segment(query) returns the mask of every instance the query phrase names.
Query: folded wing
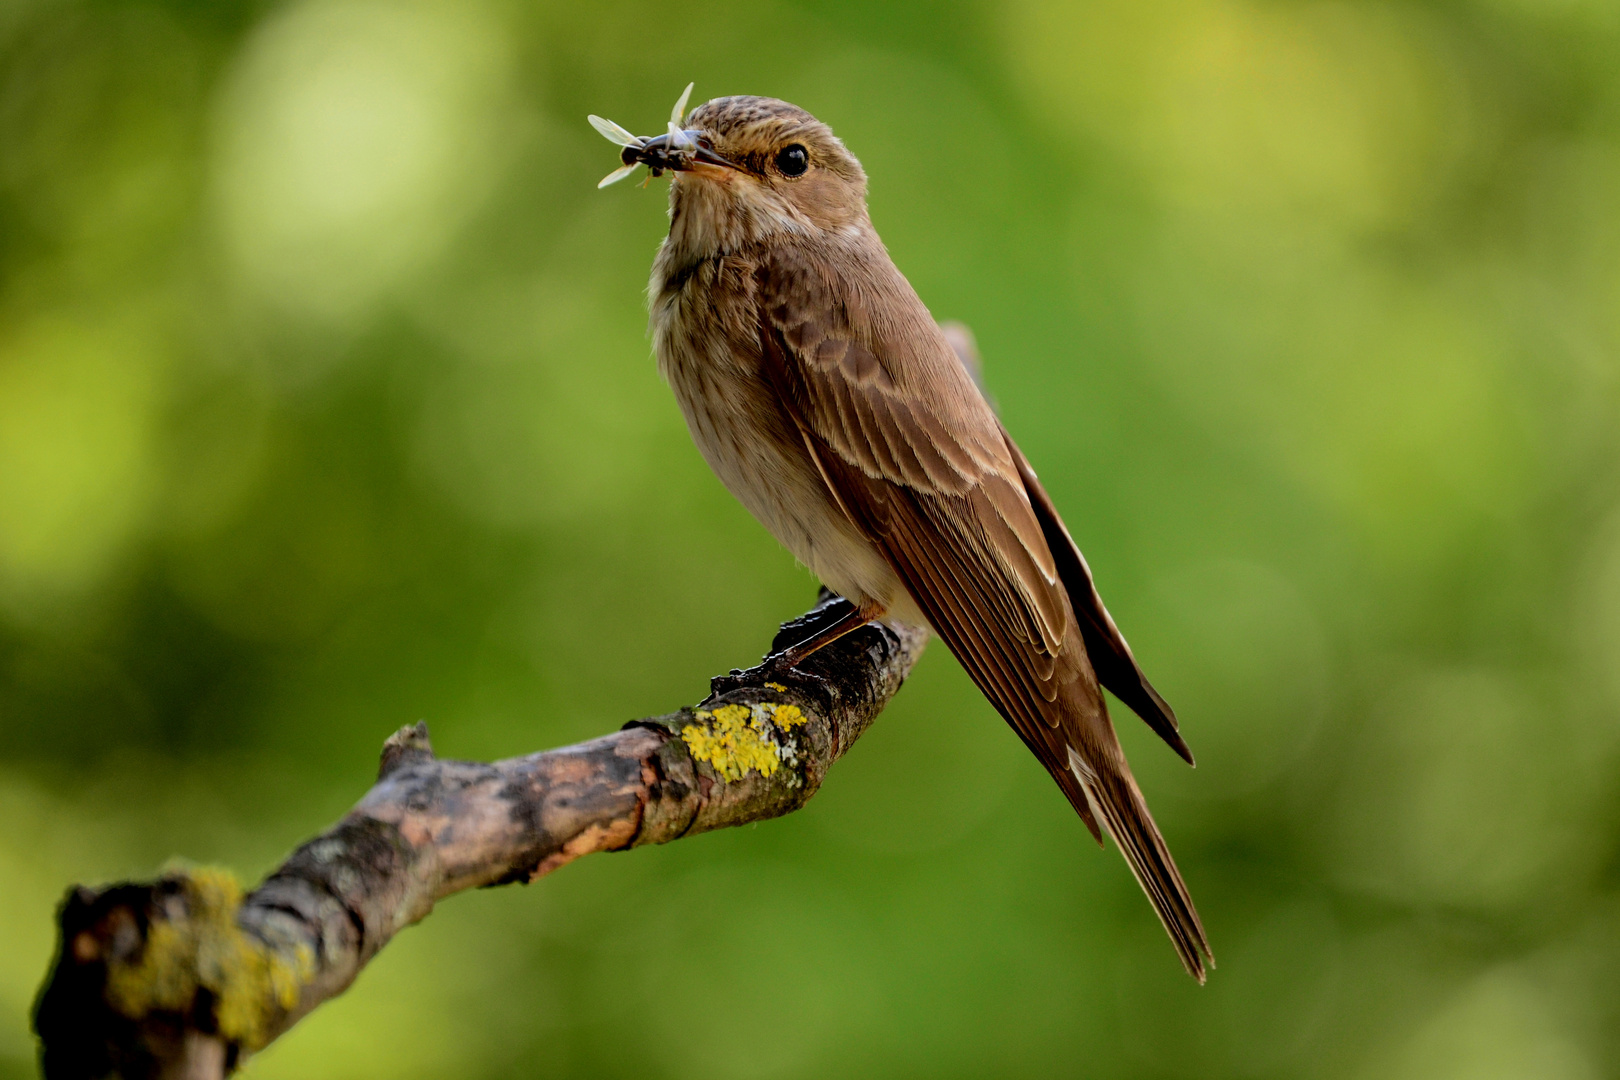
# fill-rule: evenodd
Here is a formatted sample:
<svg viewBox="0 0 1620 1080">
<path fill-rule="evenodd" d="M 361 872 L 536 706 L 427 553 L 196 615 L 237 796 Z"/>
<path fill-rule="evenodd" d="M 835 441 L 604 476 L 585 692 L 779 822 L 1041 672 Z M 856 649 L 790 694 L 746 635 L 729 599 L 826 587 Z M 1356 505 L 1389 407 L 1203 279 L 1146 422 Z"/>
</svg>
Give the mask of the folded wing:
<svg viewBox="0 0 1620 1080">
<path fill-rule="evenodd" d="M 793 418 L 829 488 L 854 524 L 882 551 L 928 619 L 976 683 L 1050 772 L 1094 835 L 1112 834 L 1192 974 L 1202 981 L 1208 946 L 1189 894 L 1134 782 L 1109 720 L 1088 651 L 1094 636 L 1107 671 L 1139 701 L 1150 702 L 1174 735 L 1174 718 L 1140 674 L 1090 583 L 1089 572 L 1030 470 L 902 277 L 879 275 L 874 287 L 905 290 L 883 309 L 905 311 L 910 322 L 880 326 L 852 301 L 862 295 L 791 264 L 766 263 L 757 276 L 760 345 L 765 373 Z M 1087 586 L 1076 604 L 1076 581 Z"/>
</svg>

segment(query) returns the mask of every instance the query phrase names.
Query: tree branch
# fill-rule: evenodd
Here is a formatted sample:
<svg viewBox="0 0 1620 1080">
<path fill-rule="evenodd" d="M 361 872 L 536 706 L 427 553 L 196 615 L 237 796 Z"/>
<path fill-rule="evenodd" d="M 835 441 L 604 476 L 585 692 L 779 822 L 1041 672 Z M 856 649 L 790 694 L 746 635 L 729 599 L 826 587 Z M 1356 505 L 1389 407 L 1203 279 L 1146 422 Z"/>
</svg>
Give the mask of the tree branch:
<svg viewBox="0 0 1620 1080">
<path fill-rule="evenodd" d="M 426 917 L 438 899 L 468 888 L 534 880 L 585 854 L 657 843 L 792 812 L 814 795 L 832 763 L 846 752 L 898 690 L 926 641 L 924 632 L 873 623 L 822 650 L 792 672 L 772 674 L 758 668 L 713 679 L 713 694 L 701 706 L 629 724 L 619 732 L 580 744 L 489 764 L 437 759 L 424 723 L 399 730 L 384 746 L 377 783 L 343 820 L 302 847 L 246 897 L 229 873 L 202 868 L 171 872 L 155 882 L 71 889 L 60 910 L 58 954 L 34 1015 L 47 1080 L 86 1080 L 113 1075 L 132 1080 L 213 1080 L 225 1076 L 323 1002 L 341 993 L 398 931 Z M 829 600 L 783 627 L 773 648 L 798 640 Z"/>
</svg>

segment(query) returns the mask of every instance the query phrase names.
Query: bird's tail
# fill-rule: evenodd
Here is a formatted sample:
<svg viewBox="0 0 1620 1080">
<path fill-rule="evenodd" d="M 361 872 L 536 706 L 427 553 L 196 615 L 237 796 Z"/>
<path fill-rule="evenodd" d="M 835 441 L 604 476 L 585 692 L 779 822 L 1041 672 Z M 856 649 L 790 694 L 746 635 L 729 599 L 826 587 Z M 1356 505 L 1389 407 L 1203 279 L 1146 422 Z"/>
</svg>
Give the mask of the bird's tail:
<svg viewBox="0 0 1620 1080">
<path fill-rule="evenodd" d="M 1101 765 L 1093 765 L 1071 746 L 1068 750 L 1068 766 L 1084 796 L 1090 817 L 1100 824 L 1114 840 L 1167 931 L 1187 971 L 1201 984 L 1206 980 L 1206 967 L 1214 968 L 1214 958 L 1193 901 L 1141 793 L 1123 760 L 1116 763 L 1103 754 Z"/>
</svg>

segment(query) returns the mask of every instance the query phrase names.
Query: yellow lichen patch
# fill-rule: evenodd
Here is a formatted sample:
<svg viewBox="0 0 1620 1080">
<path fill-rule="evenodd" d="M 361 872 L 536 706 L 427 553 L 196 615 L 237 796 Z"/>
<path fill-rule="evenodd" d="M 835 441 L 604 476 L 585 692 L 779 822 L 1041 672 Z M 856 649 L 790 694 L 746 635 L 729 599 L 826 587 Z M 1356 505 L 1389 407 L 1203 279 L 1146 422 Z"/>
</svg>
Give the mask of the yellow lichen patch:
<svg viewBox="0 0 1620 1080">
<path fill-rule="evenodd" d="M 752 706 L 726 705 L 712 711 L 697 710 L 694 715 L 701 722 L 684 726 L 680 734 L 695 760 L 708 762 L 725 780 L 741 780 L 752 769 L 767 777 L 774 775 L 783 760 L 796 761 L 796 751 L 792 744 L 779 743 L 776 737 L 807 721 L 798 706 L 767 703 Z"/>
<path fill-rule="evenodd" d="M 785 685 L 775 682 L 766 682 L 764 685 L 768 688 L 780 692 L 786 692 L 787 688 Z"/>
<path fill-rule="evenodd" d="M 798 706 L 789 704 L 774 707 L 772 714 L 772 720 L 775 725 L 784 731 L 788 731 L 807 722 Z"/>
<path fill-rule="evenodd" d="M 700 710 L 696 715 L 709 723 L 688 725 L 680 732 L 693 757 L 700 761 L 707 761 L 725 780 L 740 780 L 753 768 L 768 777 L 776 771 L 780 762 L 780 754 L 776 747 L 762 739 L 756 727 L 750 723 L 752 710 L 740 705 L 726 705 L 707 714 Z"/>
<path fill-rule="evenodd" d="M 155 919 L 150 926 L 144 947 L 135 963 L 110 963 L 107 975 L 107 1000 L 117 1011 L 135 1020 L 154 1012 L 190 1012 L 199 989 L 208 989 L 215 1001 L 215 1018 L 220 1034 L 250 1051 L 262 1047 L 268 1038 L 267 1021 L 273 1011 L 291 1009 L 297 1004 L 301 985 L 313 971 L 312 957 L 302 949 L 290 963 L 257 938 L 244 932 L 235 922 L 242 898 L 241 886 L 230 872 L 207 867 L 182 871 L 187 913 L 183 920 Z"/>
</svg>

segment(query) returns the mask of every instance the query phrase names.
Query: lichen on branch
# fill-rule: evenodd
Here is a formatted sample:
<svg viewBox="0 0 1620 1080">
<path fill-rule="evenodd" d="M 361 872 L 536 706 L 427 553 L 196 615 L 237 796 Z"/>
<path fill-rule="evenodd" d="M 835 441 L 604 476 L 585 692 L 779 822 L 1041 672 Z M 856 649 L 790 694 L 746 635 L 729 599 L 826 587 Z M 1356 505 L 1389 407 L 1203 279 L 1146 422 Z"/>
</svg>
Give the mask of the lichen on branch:
<svg viewBox="0 0 1620 1080">
<path fill-rule="evenodd" d="M 306 947 L 296 947 L 284 955 L 242 929 L 237 920 L 244 892 L 233 873 L 219 868 L 174 869 L 165 877 L 177 902 L 164 918 L 151 921 L 141 949 L 134 956 L 120 956 L 105 947 L 93 928 L 80 931 L 72 944 L 76 955 L 87 958 L 100 956 L 106 966 L 107 1004 L 136 1023 L 155 1013 L 191 1015 L 198 1011 L 200 996 L 208 996 L 215 1028 L 222 1038 L 252 1052 L 269 1042 L 273 1014 L 289 1012 L 298 1002 L 301 987 L 314 970 L 314 958 Z"/>
<path fill-rule="evenodd" d="M 700 709 L 694 711 L 695 722 L 682 727 L 680 734 L 694 759 L 707 763 L 726 781 L 740 781 L 752 769 L 767 777 L 772 776 L 783 762 L 791 763 L 797 760 L 798 746 L 791 734 L 793 728 L 804 724 L 805 718 L 797 705 L 762 702 L 751 706 L 735 704 L 722 706 L 712 711 Z"/>
</svg>

